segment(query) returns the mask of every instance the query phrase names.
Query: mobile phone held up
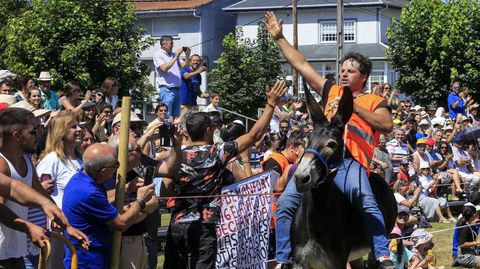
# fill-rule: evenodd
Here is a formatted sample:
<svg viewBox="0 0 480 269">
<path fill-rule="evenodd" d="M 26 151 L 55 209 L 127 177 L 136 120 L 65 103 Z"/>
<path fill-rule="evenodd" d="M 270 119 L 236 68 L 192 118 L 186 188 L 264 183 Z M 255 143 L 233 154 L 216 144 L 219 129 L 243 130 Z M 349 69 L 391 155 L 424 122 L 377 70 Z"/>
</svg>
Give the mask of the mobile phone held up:
<svg viewBox="0 0 480 269">
<path fill-rule="evenodd" d="M 188 48 L 187 46 L 183 46 L 182 48 L 183 52 L 185 52 L 189 49 Z"/>
<path fill-rule="evenodd" d="M 176 130 L 176 127 L 172 124 L 163 124 L 163 125 L 159 127 L 159 131 L 161 146 L 164 146 L 169 147 L 173 146 L 173 138 L 175 134 Z"/>
</svg>

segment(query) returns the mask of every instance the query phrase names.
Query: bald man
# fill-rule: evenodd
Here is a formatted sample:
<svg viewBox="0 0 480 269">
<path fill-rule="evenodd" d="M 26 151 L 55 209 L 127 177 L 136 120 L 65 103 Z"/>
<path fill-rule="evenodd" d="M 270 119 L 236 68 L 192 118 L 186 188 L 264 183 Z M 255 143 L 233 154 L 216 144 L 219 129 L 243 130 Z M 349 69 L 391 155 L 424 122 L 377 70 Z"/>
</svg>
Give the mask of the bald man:
<svg viewBox="0 0 480 269">
<path fill-rule="evenodd" d="M 101 183 L 111 178 L 119 166 L 116 152 L 113 148 L 106 144 L 94 144 L 87 148 L 83 155 L 84 169 L 73 176 L 70 181 L 66 186 L 63 201 L 63 209 L 66 216 L 71 221 L 71 225 L 85 233 L 89 238 L 91 243 L 89 251 L 85 251 L 79 247 L 76 241 L 69 238 L 74 243 L 78 256 L 78 268 L 108 268 L 110 262 L 112 238 L 112 229 L 124 232 L 128 227 L 142 219 L 142 211 L 147 211 L 146 202 L 151 198 L 153 190 L 153 184 L 138 188 L 136 195 L 136 199 L 126 210 L 123 214 L 118 214 L 116 208 L 108 202 L 106 192 Z M 64 262 L 66 268 L 70 268 L 71 258 L 71 253 L 67 250 Z"/>
</svg>

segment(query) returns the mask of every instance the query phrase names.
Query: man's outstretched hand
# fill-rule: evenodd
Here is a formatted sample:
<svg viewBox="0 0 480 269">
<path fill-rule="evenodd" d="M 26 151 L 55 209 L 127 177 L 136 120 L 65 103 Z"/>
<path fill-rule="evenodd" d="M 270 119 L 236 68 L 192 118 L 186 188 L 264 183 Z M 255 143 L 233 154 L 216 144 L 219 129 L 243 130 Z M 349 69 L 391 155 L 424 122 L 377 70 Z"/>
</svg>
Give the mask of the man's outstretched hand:
<svg viewBox="0 0 480 269">
<path fill-rule="evenodd" d="M 280 99 L 285 93 L 287 89 L 286 84 L 284 80 L 278 80 L 271 89 L 267 85 L 267 90 L 266 94 L 267 98 L 267 101 L 269 105 L 277 106 L 277 105 L 280 100 Z"/>
<path fill-rule="evenodd" d="M 77 229 L 71 226 L 67 226 L 66 230 L 65 230 L 67 234 L 68 234 L 76 239 L 77 239 L 79 246 L 81 246 L 83 249 L 88 250 L 90 243 L 89 239 L 84 233 Z"/>
<path fill-rule="evenodd" d="M 268 30 L 271 36 L 276 40 L 283 37 L 282 27 L 283 23 L 283 21 L 282 20 L 278 20 L 276 16 L 273 12 L 270 11 L 265 14 L 264 24 Z"/>
<path fill-rule="evenodd" d="M 59 226 L 63 228 L 65 228 L 68 226 L 68 222 L 66 217 L 61 210 L 54 202 L 50 201 L 46 201 L 43 205 L 42 203 L 42 209 L 48 218 Z"/>
</svg>

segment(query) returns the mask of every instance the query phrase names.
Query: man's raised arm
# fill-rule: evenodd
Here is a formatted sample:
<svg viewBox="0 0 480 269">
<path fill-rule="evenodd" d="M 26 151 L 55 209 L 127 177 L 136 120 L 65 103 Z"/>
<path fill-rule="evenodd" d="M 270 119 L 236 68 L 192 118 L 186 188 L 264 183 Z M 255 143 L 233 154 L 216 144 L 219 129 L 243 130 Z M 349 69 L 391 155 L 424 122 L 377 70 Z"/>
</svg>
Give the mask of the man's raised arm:
<svg viewBox="0 0 480 269">
<path fill-rule="evenodd" d="M 285 38 L 282 31 L 282 21 L 277 19 L 276 15 L 272 12 L 266 12 L 264 23 L 270 34 L 275 41 L 276 41 L 288 63 L 301 74 L 312 88 L 314 90 L 320 95 L 322 95 L 323 87 L 326 81 L 307 61 L 304 56 L 289 43 Z"/>
<path fill-rule="evenodd" d="M 270 91 L 266 92 L 267 98 L 267 103 L 261 116 L 248 133 L 239 137 L 237 140 L 238 146 L 238 152 L 240 153 L 254 145 L 254 143 L 261 139 L 267 130 L 273 114 L 274 110 L 277 105 L 279 101 L 281 96 L 286 92 L 285 81 L 277 81 Z"/>
</svg>

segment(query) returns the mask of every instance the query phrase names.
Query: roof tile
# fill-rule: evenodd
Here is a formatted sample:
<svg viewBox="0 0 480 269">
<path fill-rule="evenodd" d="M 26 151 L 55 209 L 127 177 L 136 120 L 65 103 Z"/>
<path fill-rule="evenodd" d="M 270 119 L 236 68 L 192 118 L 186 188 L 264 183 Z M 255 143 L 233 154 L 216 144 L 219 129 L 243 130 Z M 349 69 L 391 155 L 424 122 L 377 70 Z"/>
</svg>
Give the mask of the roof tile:
<svg viewBox="0 0 480 269">
<path fill-rule="evenodd" d="M 191 9 L 199 7 L 214 0 L 157 0 L 155 1 L 135 1 L 135 8 L 137 12 L 142 11 L 149 11 L 168 10 Z"/>
</svg>

